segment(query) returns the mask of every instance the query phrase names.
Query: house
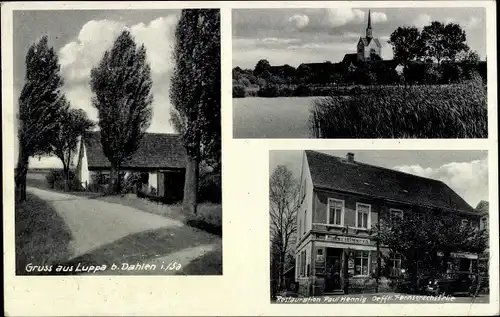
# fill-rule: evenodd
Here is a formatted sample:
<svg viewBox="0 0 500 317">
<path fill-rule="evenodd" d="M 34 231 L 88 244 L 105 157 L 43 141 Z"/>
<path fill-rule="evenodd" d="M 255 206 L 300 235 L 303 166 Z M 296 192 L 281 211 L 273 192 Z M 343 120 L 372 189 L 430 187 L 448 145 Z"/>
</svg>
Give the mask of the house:
<svg viewBox="0 0 500 317">
<path fill-rule="evenodd" d="M 152 192 L 159 196 L 163 196 L 168 200 L 176 201 L 182 199 L 186 161 L 186 153 L 180 136 L 176 134 L 146 133 L 141 141 L 138 149 L 120 168 L 121 176 L 126 177 L 132 173 L 141 173 L 144 184 L 148 192 Z M 108 184 L 111 170 L 111 165 L 103 151 L 100 139 L 100 132 L 87 132 L 79 141 L 77 165 L 75 174 L 82 186 L 87 188 L 95 184 Z"/>
<path fill-rule="evenodd" d="M 345 285 L 355 285 L 362 282 L 368 285 L 375 285 L 374 275 L 378 272 L 385 272 L 388 278 L 396 278 L 402 274 L 402 261 L 400 256 L 390 254 L 388 249 L 378 249 L 374 240 L 375 234 L 372 230 L 379 221 L 388 217 L 402 216 L 406 213 L 435 208 L 458 212 L 466 218 L 476 222 L 480 219 L 474 209 L 449 187 L 442 182 L 359 162 L 354 159 L 354 154 L 348 153 L 345 159 L 313 151 L 305 151 L 302 160 L 301 182 L 299 198 L 300 204 L 297 214 L 296 277 L 301 293 L 307 295 L 343 293 Z M 452 258 L 459 258 L 464 267 L 471 268 L 473 260 L 477 261 L 477 254 L 452 254 Z"/>
</svg>

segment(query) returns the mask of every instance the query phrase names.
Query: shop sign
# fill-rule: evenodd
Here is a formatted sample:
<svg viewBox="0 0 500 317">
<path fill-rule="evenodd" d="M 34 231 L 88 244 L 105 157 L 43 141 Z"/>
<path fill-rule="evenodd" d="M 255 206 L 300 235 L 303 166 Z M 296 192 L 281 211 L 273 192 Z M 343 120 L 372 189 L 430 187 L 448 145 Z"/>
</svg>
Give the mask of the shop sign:
<svg viewBox="0 0 500 317">
<path fill-rule="evenodd" d="M 350 244 L 370 245 L 372 244 L 371 240 L 369 239 L 350 237 L 345 236 L 325 235 L 325 240 L 335 242 Z"/>
</svg>

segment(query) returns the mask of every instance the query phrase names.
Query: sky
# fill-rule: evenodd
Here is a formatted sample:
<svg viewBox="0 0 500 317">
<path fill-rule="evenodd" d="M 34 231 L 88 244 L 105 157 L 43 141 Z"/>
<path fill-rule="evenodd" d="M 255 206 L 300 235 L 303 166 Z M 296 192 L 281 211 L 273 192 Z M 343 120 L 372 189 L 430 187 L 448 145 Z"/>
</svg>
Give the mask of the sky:
<svg viewBox="0 0 500 317">
<path fill-rule="evenodd" d="M 296 67 L 302 63 L 322 62 L 326 61 L 340 62 L 346 53 L 355 53 L 357 42 L 360 36 L 364 36 L 367 23 L 368 8 L 286 8 L 282 9 L 245 9 L 233 10 L 232 17 L 232 23 L 233 67 L 239 66 L 245 68 L 253 69 L 260 59 L 267 59 L 271 65 L 278 65 L 289 64 Z M 484 8 L 373 8 L 371 13 L 373 36 L 379 38 L 382 44 L 382 57 L 387 60 L 392 58 L 392 48 L 387 42 L 391 33 L 398 27 L 403 25 L 414 26 L 420 29 L 432 21 L 439 21 L 445 23 L 452 22 L 460 24 L 467 34 L 467 43 L 471 49 L 477 51 L 483 61 L 486 55 L 486 14 Z"/>
<path fill-rule="evenodd" d="M 153 83 L 152 91 L 154 96 L 152 121 L 148 131 L 170 133 L 174 131 L 170 122 L 169 112 L 171 105 L 169 98 L 169 84 L 173 66 L 171 55 L 173 44 L 173 35 L 181 10 L 46 10 L 42 11 L 15 11 L 13 23 L 13 50 L 14 107 L 17 114 L 19 94 L 24 84 L 25 72 L 25 57 L 29 46 L 43 35 L 48 35 L 49 43 L 58 53 L 61 71 L 65 83 L 63 90 L 72 107 L 84 109 L 91 119 L 97 120 L 97 111 L 91 104 L 91 98 L 92 94 L 89 86 L 90 72 L 91 68 L 97 65 L 106 50 L 111 48 L 114 40 L 124 29 L 129 29 L 138 44 L 144 43 L 147 50 L 147 57 L 151 67 Z M 30 162 L 30 167 L 57 167 L 62 164 L 55 158 L 33 158 Z M 17 142 L 16 143 L 15 155 L 17 159 Z"/>
<path fill-rule="evenodd" d="M 442 181 L 455 191 L 474 208 L 482 200 L 488 201 L 488 164 L 487 151 L 424 151 L 414 150 L 400 151 L 386 150 L 370 151 L 366 150 L 362 151 L 342 150 L 338 151 L 320 151 L 334 156 L 345 157 L 348 151 L 355 154 L 355 160 L 361 162 L 369 164 Z M 303 151 L 287 151 L 269 151 L 270 173 L 279 165 L 285 165 L 294 175 L 299 180 L 300 176 Z"/>
</svg>

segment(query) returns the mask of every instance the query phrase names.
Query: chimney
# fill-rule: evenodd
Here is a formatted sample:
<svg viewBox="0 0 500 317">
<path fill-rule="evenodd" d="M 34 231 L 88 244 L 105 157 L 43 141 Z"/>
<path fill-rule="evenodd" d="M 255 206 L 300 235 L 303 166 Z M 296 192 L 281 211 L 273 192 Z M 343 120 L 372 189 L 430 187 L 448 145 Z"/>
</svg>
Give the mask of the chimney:
<svg viewBox="0 0 500 317">
<path fill-rule="evenodd" d="M 350 152 L 348 152 L 346 156 L 347 161 L 351 163 L 355 162 L 354 161 L 354 153 Z"/>
</svg>

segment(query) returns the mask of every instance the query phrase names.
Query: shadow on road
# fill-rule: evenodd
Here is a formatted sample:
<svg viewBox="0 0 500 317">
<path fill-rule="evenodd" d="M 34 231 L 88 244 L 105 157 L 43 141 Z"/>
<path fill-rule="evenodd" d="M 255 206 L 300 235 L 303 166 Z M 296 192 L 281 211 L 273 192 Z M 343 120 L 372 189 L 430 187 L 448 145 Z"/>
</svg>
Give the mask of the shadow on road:
<svg viewBox="0 0 500 317">
<path fill-rule="evenodd" d="M 72 275 L 87 274 L 86 270 L 91 267 L 99 267 L 106 266 L 105 272 L 101 271 L 95 273 L 107 275 L 114 275 L 123 274 L 122 269 L 126 263 L 130 266 L 139 266 L 155 258 L 164 256 L 183 249 L 214 243 L 220 243 L 220 238 L 200 230 L 185 226 L 182 227 L 168 227 L 144 231 L 136 234 L 132 234 L 108 244 L 102 246 L 85 254 L 67 261 L 60 262 L 61 270 L 58 272 L 55 266 L 51 272 L 38 273 L 37 275 Z M 156 271 L 142 272 L 134 271 L 134 274 L 173 274 L 162 270 L 158 267 Z M 221 266 L 222 259 L 221 252 L 216 260 L 211 256 L 209 266 Z M 215 274 L 213 273 L 204 273 L 204 269 L 201 265 L 197 274 Z M 119 269 L 115 271 L 110 270 L 114 263 Z M 214 271 L 211 267 L 207 267 L 210 272 Z"/>
</svg>

